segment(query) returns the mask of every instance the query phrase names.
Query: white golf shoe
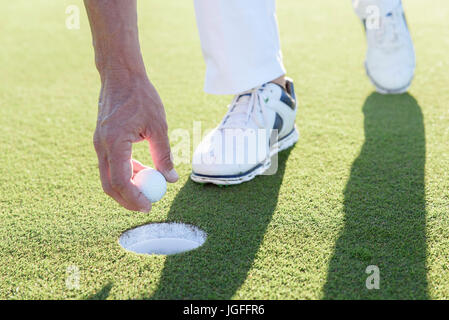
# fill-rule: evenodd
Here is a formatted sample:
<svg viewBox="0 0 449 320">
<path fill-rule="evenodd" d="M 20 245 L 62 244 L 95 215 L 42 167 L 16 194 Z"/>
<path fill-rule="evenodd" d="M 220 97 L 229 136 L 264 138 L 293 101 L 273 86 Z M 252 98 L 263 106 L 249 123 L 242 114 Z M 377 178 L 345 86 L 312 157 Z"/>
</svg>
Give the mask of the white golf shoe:
<svg viewBox="0 0 449 320">
<path fill-rule="evenodd" d="M 277 84 L 269 83 L 235 96 L 227 113 L 220 124 L 207 135 L 198 146 L 193 155 L 191 180 L 200 183 L 210 183 L 221 185 L 239 184 L 251 180 L 256 176 L 266 173 L 270 167 L 272 157 L 279 152 L 292 146 L 298 141 L 299 134 L 295 126 L 295 121 L 297 106 L 293 83 L 289 78 L 286 84 L 287 91 Z"/>
<path fill-rule="evenodd" d="M 365 26 L 367 42 L 367 52 L 365 66 L 367 74 L 379 93 L 384 94 L 398 94 L 406 92 L 410 86 L 413 78 L 416 64 L 414 48 L 406 20 L 401 1 L 398 1 L 398 4 L 391 10 L 387 12 L 381 8 L 378 12 L 380 16 L 378 18 L 372 16 L 363 20 Z"/>
</svg>

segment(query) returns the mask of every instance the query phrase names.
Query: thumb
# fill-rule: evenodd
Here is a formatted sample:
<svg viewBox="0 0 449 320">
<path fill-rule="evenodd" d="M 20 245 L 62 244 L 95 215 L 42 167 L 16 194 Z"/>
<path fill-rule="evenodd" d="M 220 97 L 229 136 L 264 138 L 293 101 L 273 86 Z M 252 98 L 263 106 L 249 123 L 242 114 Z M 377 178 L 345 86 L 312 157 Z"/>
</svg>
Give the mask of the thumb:
<svg viewBox="0 0 449 320">
<path fill-rule="evenodd" d="M 149 141 L 150 147 L 150 151 L 152 158 L 157 170 L 161 172 L 164 176 L 167 181 L 172 183 L 178 181 L 179 177 L 176 171 L 172 160 L 172 156 L 169 143 L 169 140 L 166 132 L 155 132 L 151 135 L 151 139 Z"/>
</svg>

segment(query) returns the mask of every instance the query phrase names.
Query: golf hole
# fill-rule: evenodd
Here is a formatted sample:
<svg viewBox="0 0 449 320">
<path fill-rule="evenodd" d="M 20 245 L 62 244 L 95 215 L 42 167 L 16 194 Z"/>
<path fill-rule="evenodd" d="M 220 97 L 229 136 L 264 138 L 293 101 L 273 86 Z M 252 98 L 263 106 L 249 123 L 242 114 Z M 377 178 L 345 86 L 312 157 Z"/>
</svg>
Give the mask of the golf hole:
<svg viewBox="0 0 449 320">
<path fill-rule="evenodd" d="M 129 230 L 123 233 L 119 239 L 119 244 L 125 249 L 134 253 L 145 254 L 170 255 L 193 250 L 203 245 L 207 237 L 206 233 L 195 226 L 179 223 L 156 223 L 140 226 Z"/>
</svg>

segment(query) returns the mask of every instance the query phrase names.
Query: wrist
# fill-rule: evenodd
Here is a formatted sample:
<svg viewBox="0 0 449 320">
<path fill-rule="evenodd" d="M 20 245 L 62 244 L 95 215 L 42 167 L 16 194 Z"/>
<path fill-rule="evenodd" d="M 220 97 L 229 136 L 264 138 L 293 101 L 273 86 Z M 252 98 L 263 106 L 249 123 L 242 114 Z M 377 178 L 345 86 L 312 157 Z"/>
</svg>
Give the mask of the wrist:
<svg viewBox="0 0 449 320">
<path fill-rule="evenodd" d="M 118 50 L 108 50 L 106 55 L 102 53 L 106 51 L 96 53 L 96 63 L 97 69 L 100 74 L 102 81 L 117 77 L 146 77 L 146 71 L 144 63 L 139 50 L 135 51 L 128 49 L 120 49 Z"/>
<path fill-rule="evenodd" d="M 144 63 L 140 48 L 137 30 L 133 28 L 114 26 L 117 28 L 103 33 L 99 36 L 94 37 L 95 59 L 97 68 L 102 78 L 108 76 L 109 72 L 114 74 L 118 72 L 134 74 L 146 74 Z"/>
<path fill-rule="evenodd" d="M 145 69 L 140 49 L 137 20 L 136 0 L 125 1 L 117 0 L 104 1 L 90 0 L 85 0 L 86 7 L 92 31 L 93 44 L 95 51 L 95 62 L 102 79 L 106 77 L 109 73 L 124 72 L 134 74 L 145 74 Z"/>
<path fill-rule="evenodd" d="M 127 69 L 108 69 L 102 76 L 102 92 L 103 98 L 107 96 L 107 97 L 112 98 L 115 102 L 120 101 L 128 96 L 133 93 L 140 92 L 148 87 L 151 83 L 148 77 L 145 72 L 137 72 L 131 71 Z"/>
</svg>

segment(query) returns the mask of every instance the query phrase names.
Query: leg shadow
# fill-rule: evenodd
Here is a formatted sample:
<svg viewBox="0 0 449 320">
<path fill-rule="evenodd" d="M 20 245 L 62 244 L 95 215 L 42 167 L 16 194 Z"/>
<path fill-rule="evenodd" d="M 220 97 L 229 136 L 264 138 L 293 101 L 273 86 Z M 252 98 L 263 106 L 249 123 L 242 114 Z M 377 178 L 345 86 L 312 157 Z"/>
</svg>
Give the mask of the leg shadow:
<svg viewBox="0 0 449 320">
<path fill-rule="evenodd" d="M 249 183 L 245 183 L 240 185 L 220 188 L 212 185 L 199 185 L 189 180 L 183 187 L 172 204 L 167 221 L 190 223 L 197 226 L 208 232 L 208 239 L 200 249 L 177 255 L 167 256 L 158 288 L 152 296 L 142 298 L 159 299 L 230 299 L 245 280 L 254 260 L 276 207 L 279 189 L 281 185 L 285 168 L 285 163 L 291 151 L 287 150 L 279 154 L 278 170 L 275 175 L 258 177 Z"/>
<path fill-rule="evenodd" d="M 385 96 L 375 93 L 368 97 L 363 107 L 364 116 L 365 142 L 358 158 L 354 161 L 344 194 L 345 225 L 338 240 L 329 266 L 327 281 L 324 288 L 325 299 L 427 299 L 426 256 L 426 215 L 424 173 L 426 148 L 425 143 L 425 133 L 421 109 L 416 100 L 408 94 L 396 96 Z M 369 265 L 379 266 L 380 289 L 367 290 L 366 281 L 372 273 L 367 274 L 366 270 Z"/>
</svg>

